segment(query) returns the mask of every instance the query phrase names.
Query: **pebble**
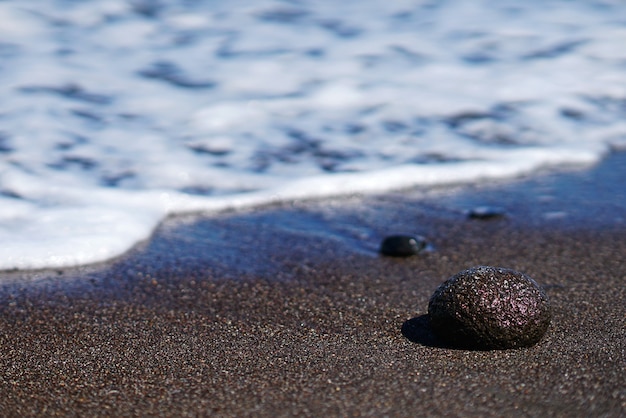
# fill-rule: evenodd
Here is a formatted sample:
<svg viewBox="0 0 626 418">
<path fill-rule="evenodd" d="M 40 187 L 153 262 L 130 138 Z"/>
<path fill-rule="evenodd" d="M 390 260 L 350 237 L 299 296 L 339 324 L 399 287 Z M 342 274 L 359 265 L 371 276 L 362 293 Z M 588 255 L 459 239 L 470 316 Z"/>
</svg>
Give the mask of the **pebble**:
<svg viewBox="0 0 626 418">
<path fill-rule="evenodd" d="M 527 347 L 534 345 L 542 338 L 549 326 L 551 319 L 551 309 L 547 295 L 535 281 L 526 275 L 511 269 L 485 266 L 479 266 L 461 272 L 450 278 L 438 287 L 430 299 L 428 311 L 433 332 L 440 338 L 455 348 L 478 349 L 503 349 Z"/>
<path fill-rule="evenodd" d="M 485 220 L 499 218 L 505 216 L 505 210 L 501 208 L 489 206 L 480 206 L 472 209 L 467 214 L 468 218 L 472 219 L 476 219 Z"/>
<path fill-rule="evenodd" d="M 399 257 L 406 257 L 418 254 L 420 252 L 426 247 L 427 241 L 422 236 L 400 235 L 393 235 L 385 238 L 381 244 L 380 251 L 383 255 Z"/>
</svg>

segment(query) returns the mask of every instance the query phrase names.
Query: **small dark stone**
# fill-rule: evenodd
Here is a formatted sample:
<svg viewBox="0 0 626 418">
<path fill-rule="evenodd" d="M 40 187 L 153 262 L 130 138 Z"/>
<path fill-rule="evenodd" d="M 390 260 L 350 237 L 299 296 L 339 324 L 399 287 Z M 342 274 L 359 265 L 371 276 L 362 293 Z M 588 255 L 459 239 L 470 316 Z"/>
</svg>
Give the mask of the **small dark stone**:
<svg viewBox="0 0 626 418">
<path fill-rule="evenodd" d="M 481 206 L 471 209 L 468 213 L 468 218 L 472 219 L 476 219 L 485 220 L 499 218 L 504 217 L 506 213 L 504 209 L 496 207 L 486 206 Z"/>
<path fill-rule="evenodd" d="M 479 266 L 460 272 L 439 286 L 430 299 L 428 310 L 431 324 L 434 333 L 453 347 L 471 349 L 503 349 L 528 347 L 537 343 L 545 333 L 550 323 L 551 313 L 549 302 L 545 293 L 535 281 L 524 274 L 511 269 L 483 266 Z"/>
<path fill-rule="evenodd" d="M 399 235 L 395 235 L 386 237 L 381 244 L 380 251 L 383 255 L 401 257 L 405 257 L 417 254 L 425 248 L 427 243 L 425 239 L 419 236 Z"/>
</svg>

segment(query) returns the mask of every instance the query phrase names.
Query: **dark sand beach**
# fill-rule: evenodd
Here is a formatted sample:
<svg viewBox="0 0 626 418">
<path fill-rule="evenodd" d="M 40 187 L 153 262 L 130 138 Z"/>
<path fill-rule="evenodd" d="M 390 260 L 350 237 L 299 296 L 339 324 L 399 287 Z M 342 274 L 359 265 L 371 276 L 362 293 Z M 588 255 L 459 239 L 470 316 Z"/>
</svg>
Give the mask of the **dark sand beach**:
<svg viewBox="0 0 626 418">
<path fill-rule="evenodd" d="M 296 202 L 245 213 L 226 213 L 208 217 L 186 216 L 166 220 L 151 240 L 117 260 L 101 265 L 58 271 L 0 273 L 0 416 L 451 416 L 573 416 L 618 417 L 626 413 L 626 153 L 614 153 L 594 168 L 548 172 L 508 182 L 389 193 L 381 196 L 357 196 L 313 202 Z M 544 338 L 532 348 L 494 351 L 471 351 L 448 348 L 433 336 L 426 316 L 429 297 L 440 283 L 457 272 L 477 264 L 514 268 L 531 276 L 544 287 L 553 307 L 552 323 Z M 432 246 L 419 256 L 401 259 L 380 256 L 376 250 L 386 234 L 413 233 L 424 235 Z M 507 216 L 490 220 L 468 220 L 465 210 L 484 205 L 502 207 Z"/>
</svg>

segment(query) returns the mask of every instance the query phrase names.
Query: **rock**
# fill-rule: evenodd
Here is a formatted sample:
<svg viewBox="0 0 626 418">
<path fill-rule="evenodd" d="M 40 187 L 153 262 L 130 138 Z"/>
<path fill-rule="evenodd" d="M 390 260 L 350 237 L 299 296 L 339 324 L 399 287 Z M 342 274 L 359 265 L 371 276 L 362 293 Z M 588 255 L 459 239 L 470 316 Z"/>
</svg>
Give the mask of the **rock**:
<svg viewBox="0 0 626 418">
<path fill-rule="evenodd" d="M 499 218 L 505 216 L 505 212 L 502 208 L 487 206 L 480 206 L 472 209 L 467 214 L 468 218 L 472 219 L 476 219 L 485 220 Z"/>
<path fill-rule="evenodd" d="M 439 286 L 430 299 L 428 310 L 433 333 L 453 347 L 473 349 L 502 349 L 528 347 L 537 343 L 545 333 L 551 321 L 551 310 L 547 296 L 536 282 L 524 274 L 511 269 L 483 266 L 479 266 L 461 272 L 452 277 Z"/>
<path fill-rule="evenodd" d="M 380 249 L 381 253 L 388 256 L 405 257 L 417 254 L 425 248 L 427 243 L 425 239 L 420 236 L 398 235 L 393 235 L 385 238 L 382 243 Z"/>
</svg>

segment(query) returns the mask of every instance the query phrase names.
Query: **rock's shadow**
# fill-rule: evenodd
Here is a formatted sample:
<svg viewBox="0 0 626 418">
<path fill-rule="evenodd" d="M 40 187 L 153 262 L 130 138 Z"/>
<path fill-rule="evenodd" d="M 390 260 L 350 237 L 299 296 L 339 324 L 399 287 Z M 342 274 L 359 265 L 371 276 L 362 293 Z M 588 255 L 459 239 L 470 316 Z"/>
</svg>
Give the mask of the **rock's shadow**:
<svg viewBox="0 0 626 418">
<path fill-rule="evenodd" d="M 410 341 L 425 346 L 443 348 L 452 348 L 446 344 L 435 336 L 432 330 L 428 313 L 420 316 L 412 318 L 404 322 L 401 329 L 402 334 Z"/>
<path fill-rule="evenodd" d="M 447 343 L 436 337 L 432 330 L 428 313 L 420 316 L 412 318 L 404 322 L 401 329 L 402 335 L 411 342 L 430 347 L 452 349 L 464 349 L 461 347 L 457 347 L 451 344 Z"/>
<path fill-rule="evenodd" d="M 465 344 L 459 344 L 447 343 L 436 336 L 433 332 L 428 314 L 424 314 L 410 319 L 404 322 L 401 329 L 402 335 L 411 342 L 430 347 L 457 350 L 484 351 L 489 351 L 489 349 L 477 346 Z"/>
</svg>

